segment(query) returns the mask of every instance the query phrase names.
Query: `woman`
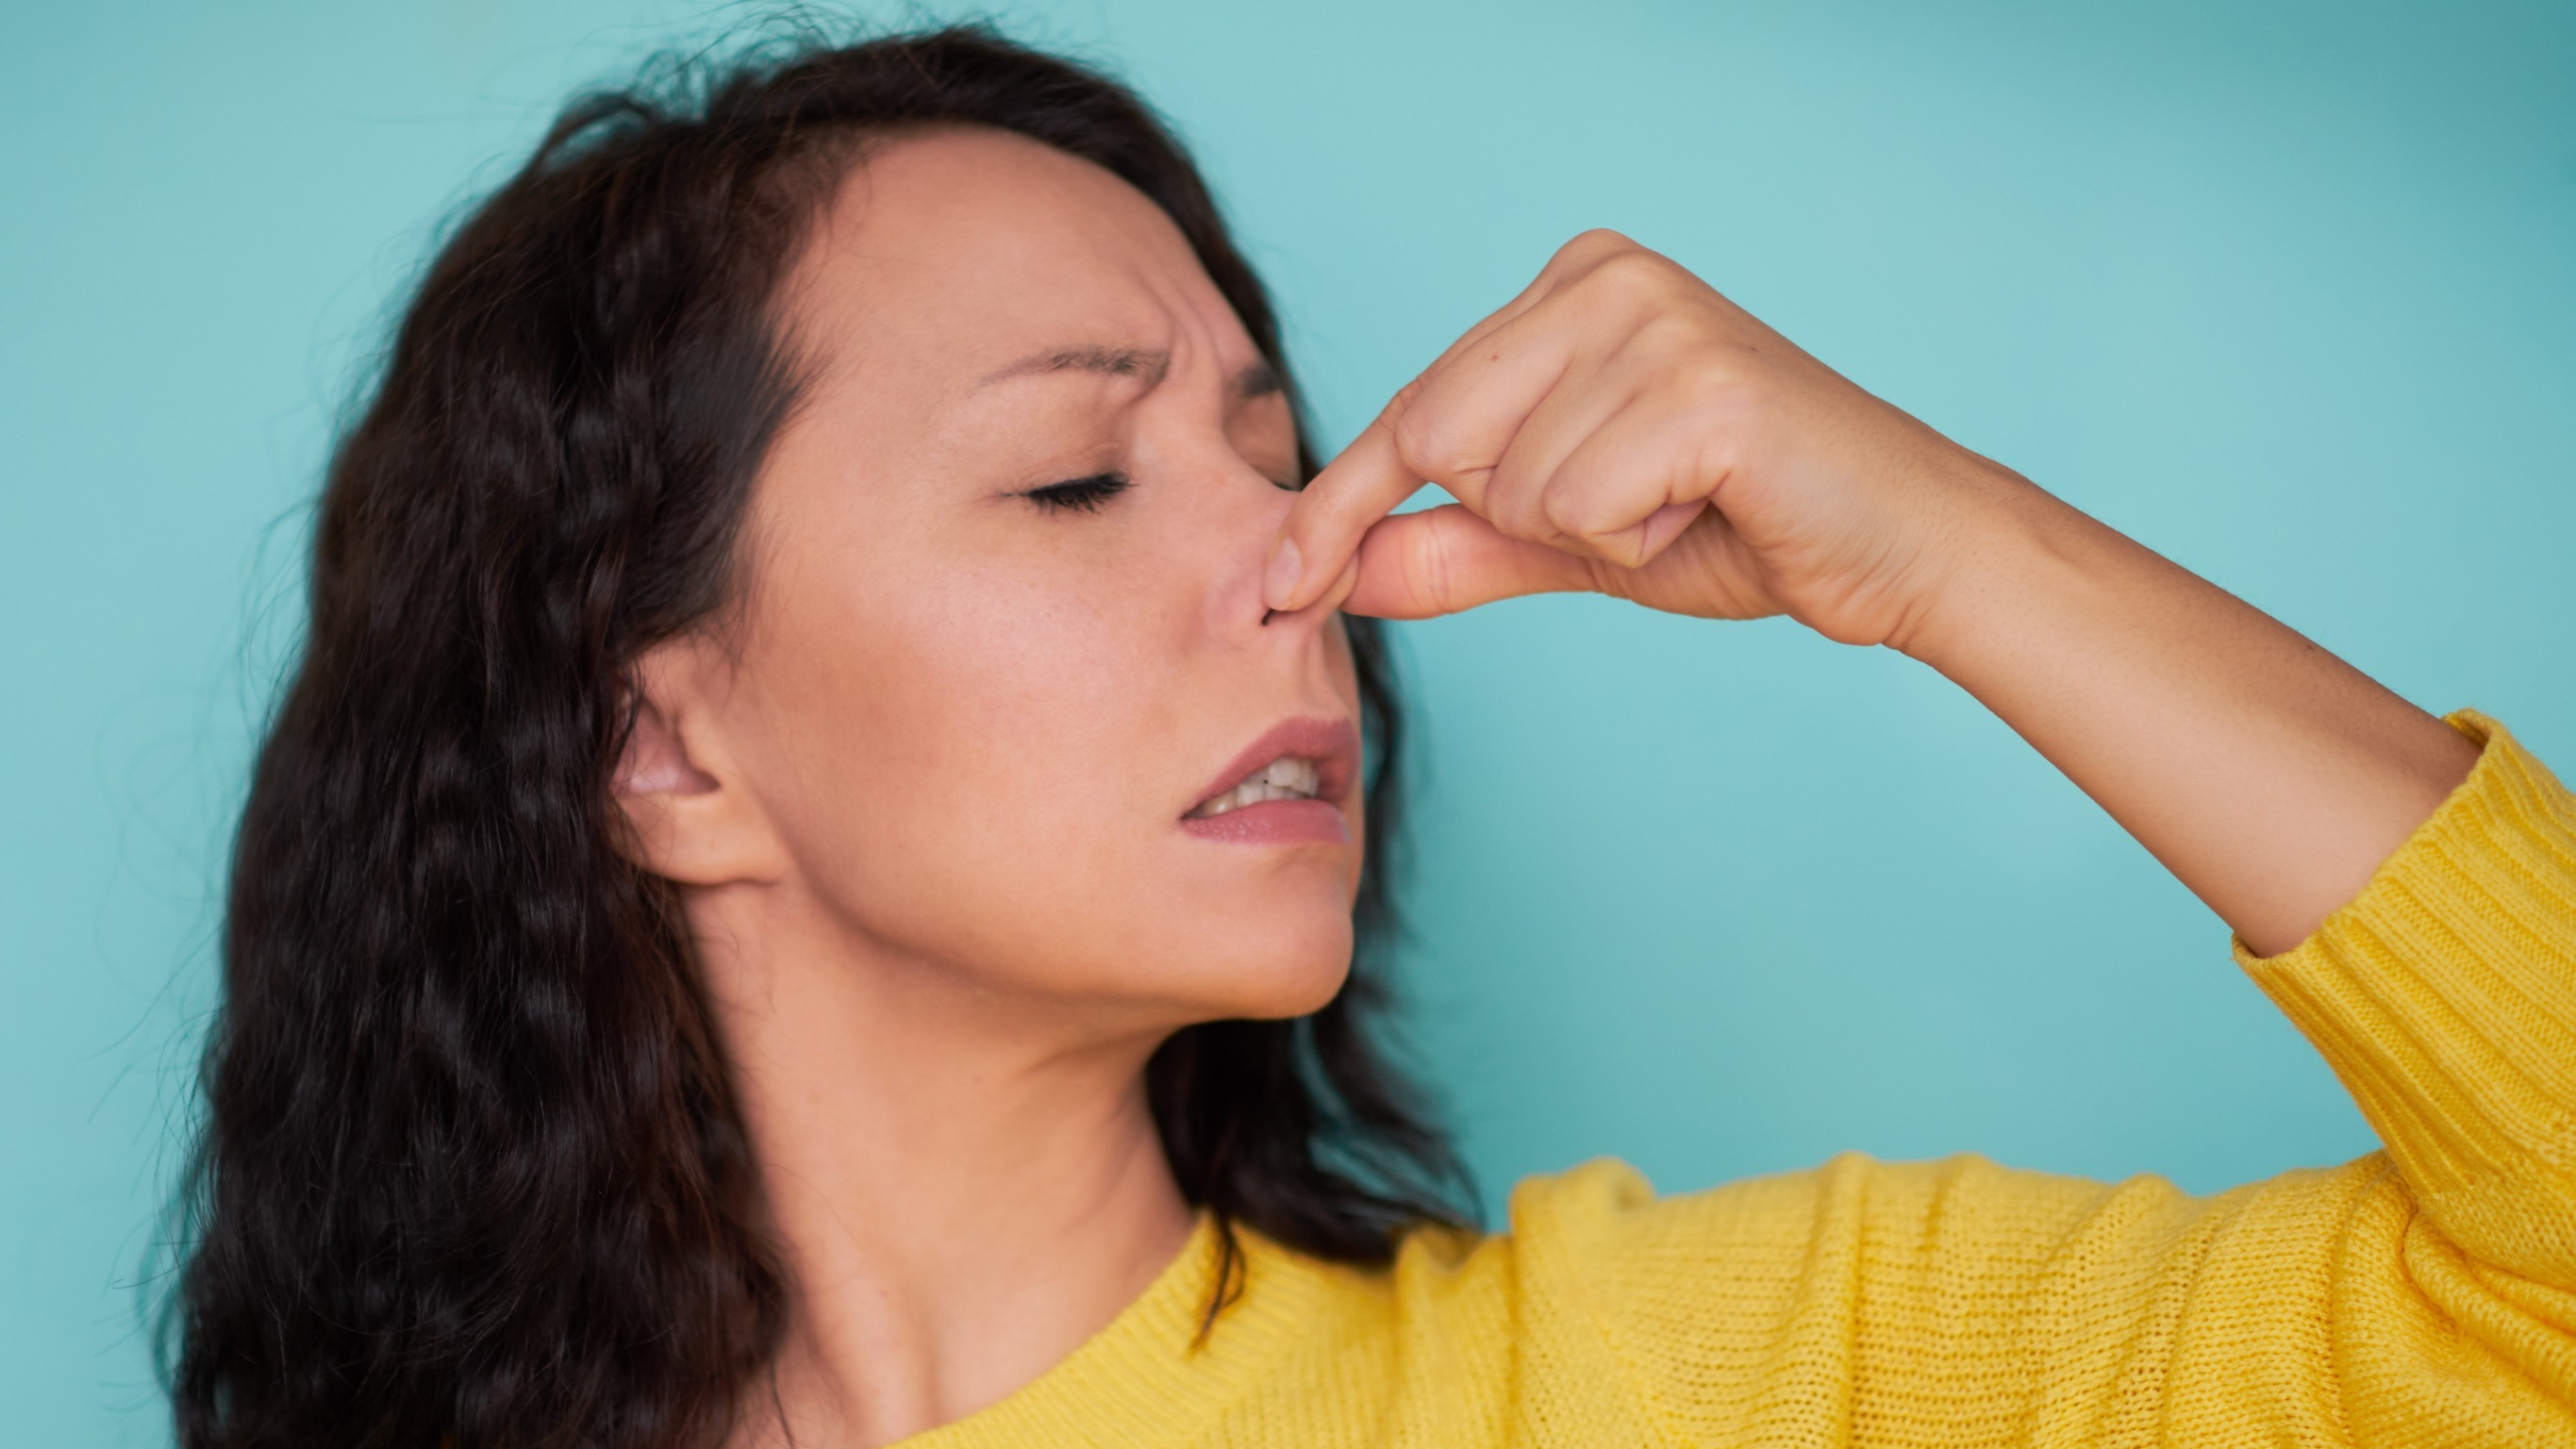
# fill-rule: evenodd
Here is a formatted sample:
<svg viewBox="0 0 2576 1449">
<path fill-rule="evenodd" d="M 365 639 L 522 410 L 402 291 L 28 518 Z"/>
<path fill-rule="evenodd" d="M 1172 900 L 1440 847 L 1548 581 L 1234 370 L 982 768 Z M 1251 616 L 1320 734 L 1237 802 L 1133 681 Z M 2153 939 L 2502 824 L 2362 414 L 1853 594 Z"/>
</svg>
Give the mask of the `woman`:
<svg viewBox="0 0 2576 1449">
<path fill-rule="evenodd" d="M 189 1445 L 1340 1444 L 2576 1443 L 2576 803 L 2491 721 L 2429 718 L 2267 618 L 1857 390 L 1671 263 L 1607 233 L 1583 236 L 1423 374 L 1329 468 L 1312 468 L 1268 308 L 1184 157 L 1132 98 L 1095 76 L 969 31 L 744 63 L 690 104 L 624 94 L 581 102 L 441 251 L 325 487 L 307 650 L 261 757 L 238 846 L 175 1395 Z M 1396 715 L 1370 625 L 1544 589 L 1593 589 L 1714 618 L 1787 613 L 1836 641 L 1898 648 L 1970 689 L 2091 794 L 2236 929 L 2240 961 L 2330 1059 L 2388 1151 L 2205 1200 L 1995 1170 L 1859 1160 L 1659 1202 L 1613 1164 L 1523 1185 L 1505 1235 L 1460 1226 L 1451 1158 L 1371 1044 L 1367 934 L 1382 925 Z M 1458 502 L 1389 515 L 1426 478 Z"/>
</svg>

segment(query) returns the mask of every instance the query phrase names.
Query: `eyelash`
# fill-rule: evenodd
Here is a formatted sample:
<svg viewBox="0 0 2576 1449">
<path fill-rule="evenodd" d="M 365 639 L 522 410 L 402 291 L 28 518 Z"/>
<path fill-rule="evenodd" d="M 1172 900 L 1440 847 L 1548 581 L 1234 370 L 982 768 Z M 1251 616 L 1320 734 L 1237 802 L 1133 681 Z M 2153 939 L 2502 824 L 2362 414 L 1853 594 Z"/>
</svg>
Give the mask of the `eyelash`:
<svg viewBox="0 0 2576 1449">
<path fill-rule="evenodd" d="M 1120 473 L 1108 472 L 1051 484 L 1027 490 L 1022 495 L 1049 511 L 1069 511 L 1096 512 L 1104 502 L 1131 487 L 1130 480 Z"/>
</svg>

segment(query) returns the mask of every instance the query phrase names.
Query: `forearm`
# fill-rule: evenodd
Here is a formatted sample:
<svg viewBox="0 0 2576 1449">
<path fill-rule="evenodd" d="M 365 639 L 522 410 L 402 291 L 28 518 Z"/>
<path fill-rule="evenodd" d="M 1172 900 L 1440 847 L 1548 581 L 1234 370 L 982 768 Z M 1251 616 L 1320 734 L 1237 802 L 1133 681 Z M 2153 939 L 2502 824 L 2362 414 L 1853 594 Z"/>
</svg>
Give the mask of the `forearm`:
<svg viewBox="0 0 2576 1449">
<path fill-rule="evenodd" d="M 1264 598 L 1273 612 L 1311 607 L 1346 575 L 1353 610 L 1416 619 L 1548 589 L 1592 588 L 1674 612 L 1723 619 L 1787 613 L 1836 641 L 1892 643 L 1966 686 L 2068 774 L 2259 950 L 2291 948 L 2346 899 L 2467 774 L 2475 753 L 2463 738 L 2255 610 L 2099 525 L 1853 385 L 1668 260 L 1610 233 L 1588 233 L 1561 249 L 1527 292 L 1474 328 L 1401 393 L 1294 501 L 1270 560 Z M 1427 478 L 1459 499 L 1458 509 L 1389 516 Z"/>
<path fill-rule="evenodd" d="M 2464 737 L 2265 614 L 2016 478 L 1985 494 L 1998 500 L 1961 533 L 1958 556 L 1916 626 L 1894 643 L 1973 693 L 2105 809 L 2259 953 L 2294 947 L 2349 898 L 2467 774 L 2478 752 Z"/>
</svg>

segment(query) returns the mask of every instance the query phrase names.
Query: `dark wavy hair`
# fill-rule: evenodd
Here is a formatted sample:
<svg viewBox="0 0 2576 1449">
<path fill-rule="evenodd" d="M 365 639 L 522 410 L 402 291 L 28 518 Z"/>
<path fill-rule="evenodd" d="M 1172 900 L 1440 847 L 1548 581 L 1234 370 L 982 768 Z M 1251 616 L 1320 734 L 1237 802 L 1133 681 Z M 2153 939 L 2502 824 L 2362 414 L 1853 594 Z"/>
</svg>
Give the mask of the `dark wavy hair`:
<svg viewBox="0 0 2576 1449">
<path fill-rule="evenodd" d="M 721 1439 L 782 1337 L 789 1293 L 759 1225 L 758 1178 L 672 890 L 621 854 L 608 781 L 631 722 L 631 663 L 646 646 L 707 624 L 739 587 L 736 539 L 752 479 L 800 391 L 772 309 L 796 243 L 866 142 L 904 128 L 965 123 L 1016 132 L 1107 168 L 1164 208 L 1269 361 L 1287 376 L 1273 313 L 1184 150 L 1133 94 L 1097 74 L 971 28 L 831 45 L 806 39 L 651 69 L 645 81 L 570 104 L 520 170 L 462 219 L 405 310 L 371 399 L 337 448 L 321 497 L 303 651 L 259 755 L 235 850 L 223 942 L 223 1000 L 202 1067 L 207 1116 L 182 1202 L 185 1259 L 168 1316 L 177 1431 L 185 1446 L 687 1446 Z M 1408 1226 L 1462 1217 L 1465 1175 L 1371 1029 L 1387 1002 L 1374 950 L 1389 936 L 1402 726 L 1380 636 L 1350 621 L 1373 760 L 1358 957 L 1339 997 L 1301 1020 L 1207 1022 L 1172 1035 L 1147 1067 L 1150 1104 L 1180 1188 L 1231 1232 L 1239 1223 L 1320 1258 L 1381 1265 Z"/>
</svg>

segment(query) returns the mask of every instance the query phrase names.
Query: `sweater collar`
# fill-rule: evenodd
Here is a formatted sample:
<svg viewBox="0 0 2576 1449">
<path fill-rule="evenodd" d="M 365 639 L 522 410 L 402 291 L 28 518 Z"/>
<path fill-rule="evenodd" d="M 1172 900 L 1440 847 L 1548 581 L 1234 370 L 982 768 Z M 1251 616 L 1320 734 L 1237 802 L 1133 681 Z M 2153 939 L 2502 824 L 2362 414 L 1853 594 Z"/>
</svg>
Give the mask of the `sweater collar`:
<svg viewBox="0 0 2576 1449">
<path fill-rule="evenodd" d="M 999 1402 L 949 1424 L 900 1441 L 897 1449 L 1056 1449 L 1093 1445 L 1130 1448 L 1191 1442 L 1296 1342 L 1311 1333 L 1335 1268 L 1286 1249 L 1238 1224 L 1242 1290 L 1201 1338 L 1201 1329 L 1218 1274 L 1222 1244 L 1211 1215 L 1201 1212 L 1185 1245 L 1142 1293 L 1103 1329 L 1043 1374 Z"/>
</svg>

